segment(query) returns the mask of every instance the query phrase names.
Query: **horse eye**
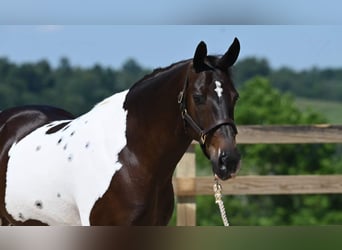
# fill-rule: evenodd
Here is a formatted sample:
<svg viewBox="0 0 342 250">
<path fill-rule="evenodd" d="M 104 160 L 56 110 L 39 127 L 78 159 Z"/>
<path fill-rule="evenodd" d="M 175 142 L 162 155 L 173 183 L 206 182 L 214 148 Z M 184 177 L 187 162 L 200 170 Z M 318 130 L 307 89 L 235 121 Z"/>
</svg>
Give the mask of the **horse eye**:
<svg viewBox="0 0 342 250">
<path fill-rule="evenodd" d="M 193 95 L 193 98 L 196 105 L 204 104 L 206 100 L 205 96 L 201 95 Z"/>
</svg>

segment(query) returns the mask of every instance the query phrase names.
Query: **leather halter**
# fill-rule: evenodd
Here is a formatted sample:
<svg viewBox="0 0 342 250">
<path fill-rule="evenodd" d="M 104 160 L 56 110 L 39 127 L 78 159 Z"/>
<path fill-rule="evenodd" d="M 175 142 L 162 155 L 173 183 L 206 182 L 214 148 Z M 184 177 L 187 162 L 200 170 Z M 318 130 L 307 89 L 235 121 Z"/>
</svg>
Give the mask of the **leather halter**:
<svg viewBox="0 0 342 250">
<path fill-rule="evenodd" d="M 238 134 L 236 126 L 233 120 L 229 118 L 222 119 L 218 120 L 215 124 L 207 128 L 203 129 L 197 124 L 189 114 L 187 110 L 186 103 L 186 92 L 188 85 L 188 77 L 187 77 L 182 91 L 179 93 L 178 98 L 178 103 L 180 106 L 181 114 L 184 121 L 191 126 L 194 130 L 199 136 L 200 139 L 199 142 L 202 148 L 202 149 L 208 158 L 208 155 L 204 147 L 208 134 L 216 130 L 220 127 L 224 125 L 228 125 L 231 126 L 236 136 L 237 132 Z"/>
</svg>

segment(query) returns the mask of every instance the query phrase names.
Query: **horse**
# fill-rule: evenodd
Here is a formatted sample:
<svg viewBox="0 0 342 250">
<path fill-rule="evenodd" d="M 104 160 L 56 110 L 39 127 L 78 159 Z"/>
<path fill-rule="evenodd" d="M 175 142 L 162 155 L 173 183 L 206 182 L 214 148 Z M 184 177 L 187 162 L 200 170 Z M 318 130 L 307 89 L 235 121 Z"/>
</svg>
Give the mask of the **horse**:
<svg viewBox="0 0 342 250">
<path fill-rule="evenodd" d="M 234 107 L 239 95 L 231 78 L 231 68 L 237 60 L 240 49 L 240 42 L 236 37 L 225 53 L 221 56 L 208 55 L 206 45 L 202 40 L 196 48 L 193 58 L 180 61 L 163 68 L 158 68 L 138 81 L 129 89 L 106 98 L 86 113 L 77 117 L 66 111 L 55 107 L 41 105 L 33 106 L 21 106 L 3 110 L 0 115 L 0 216 L 4 225 L 146 225 L 168 225 L 174 208 L 174 193 L 172 183 L 172 177 L 177 164 L 193 140 L 198 141 L 204 153 L 211 162 L 213 174 L 222 180 L 226 180 L 235 176 L 240 168 L 240 154 L 236 145 L 237 129 L 234 120 Z"/>
</svg>

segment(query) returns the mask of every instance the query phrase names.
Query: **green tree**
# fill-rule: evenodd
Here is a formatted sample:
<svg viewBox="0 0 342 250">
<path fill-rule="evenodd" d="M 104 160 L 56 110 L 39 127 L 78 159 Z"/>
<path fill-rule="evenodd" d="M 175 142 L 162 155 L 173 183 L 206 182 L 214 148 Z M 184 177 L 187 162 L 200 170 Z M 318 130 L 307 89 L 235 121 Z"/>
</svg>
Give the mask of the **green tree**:
<svg viewBox="0 0 342 250">
<path fill-rule="evenodd" d="M 325 69 L 320 69 L 316 67 L 309 69 L 298 71 L 292 69 L 288 67 L 284 67 L 277 69 L 271 68 L 267 60 L 262 58 L 249 57 L 240 60 L 236 65 L 234 71 L 233 78 L 237 86 L 239 87 L 247 81 L 256 76 L 267 77 L 271 82 L 273 86 L 284 92 L 289 91 L 295 95 L 310 98 L 341 101 L 342 99 L 342 86 L 341 82 L 342 76 L 342 68 L 332 69 L 331 68 Z"/>
<path fill-rule="evenodd" d="M 266 77 L 270 75 L 272 69 L 271 69 L 267 60 L 263 58 L 261 59 L 254 57 L 249 57 L 242 60 L 241 60 L 236 64 L 234 72 L 234 81 L 236 82 L 237 86 L 256 76 L 259 76 Z"/>
<path fill-rule="evenodd" d="M 129 59 L 124 62 L 120 71 L 118 72 L 117 77 L 117 83 L 116 81 L 117 86 L 117 90 L 120 91 L 126 89 L 130 87 L 137 81 L 149 72 L 149 70 L 144 69 L 133 59 Z"/>
</svg>

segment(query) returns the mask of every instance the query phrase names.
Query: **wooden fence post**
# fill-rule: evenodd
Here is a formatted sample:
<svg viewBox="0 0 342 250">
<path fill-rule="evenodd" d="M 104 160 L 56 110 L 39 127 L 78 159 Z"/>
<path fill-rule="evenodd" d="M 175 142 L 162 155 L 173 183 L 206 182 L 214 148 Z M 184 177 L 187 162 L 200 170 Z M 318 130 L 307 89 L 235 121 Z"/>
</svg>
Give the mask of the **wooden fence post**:
<svg viewBox="0 0 342 250">
<path fill-rule="evenodd" d="M 177 226 L 196 226 L 196 196 L 177 196 Z M 195 157 L 194 146 L 192 143 L 183 157 L 178 164 L 176 170 L 176 177 L 183 178 L 190 178 L 194 179 L 196 176 L 196 168 Z M 189 181 L 181 188 L 184 188 L 190 192 L 196 191 L 196 185 L 195 181 Z M 177 188 L 177 182 L 176 184 L 176 190 Z"/>
</svg>

